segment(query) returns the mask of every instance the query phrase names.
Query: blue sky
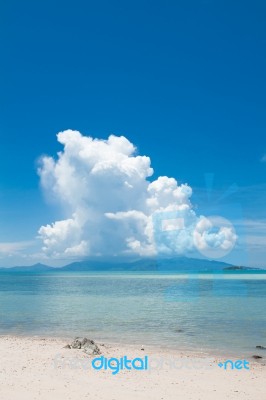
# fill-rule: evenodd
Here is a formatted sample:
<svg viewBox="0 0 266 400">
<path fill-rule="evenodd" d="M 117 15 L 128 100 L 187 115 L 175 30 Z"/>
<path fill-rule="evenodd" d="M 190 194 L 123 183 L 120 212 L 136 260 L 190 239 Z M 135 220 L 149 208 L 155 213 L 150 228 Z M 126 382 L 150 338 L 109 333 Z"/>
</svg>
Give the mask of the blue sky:
<svg viewBox="0 0 266 400">
<path fill-rule="evenodd" d="M 44 154 L 54 156 L 63 147 L 56 141 L 56 134 L 66 129 L 78 130 L 84 135 L 105 139 L 111 134 L 124 136 L 138 148 L 138 154 L 150 156 L 154 173 L 153 180 L 162 175 L 176 178 L 178 182 L 189 184 L 193 190 L 192 200 L 200 214 L 210 215 L 210 209 L 231 220 L 240 238 L 239 248 L 227 256 L 226 260 L 251 265 L 265 265 L 265 239 L 266 163 L 262 161 L 266 153 L 265 115 L 266 5 L 264 1 L 119 1 L 47 1 L 43 2 L 11 0 L 0 5 L 1 62 L 0 125 L 0 244 L 1 266 L 30 262 L 29 254 L 38 254 L 41 243 L 36 237 L 40 227 L 63 217 L 60 205 L 49 202 L 40 187 L 40 178 L 37 173 L 38 158 Z M 235 185 L 229 195 L 224 195 L 231 185 Z"/>
</svg>

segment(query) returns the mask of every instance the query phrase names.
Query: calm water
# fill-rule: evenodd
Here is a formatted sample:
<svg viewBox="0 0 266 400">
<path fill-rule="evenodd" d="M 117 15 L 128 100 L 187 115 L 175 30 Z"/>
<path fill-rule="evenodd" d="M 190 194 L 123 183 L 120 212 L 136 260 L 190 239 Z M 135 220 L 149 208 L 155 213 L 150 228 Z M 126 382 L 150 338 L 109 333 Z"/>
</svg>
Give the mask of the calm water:
<svg viewBox="0 0 266 400">
<path fill-rule="evenodd" d="M 104 341 L 146 344 L 202 351 L 216 351 L 242 355 L 254 354 L 256 345 L 266 345 L 266 275 L 230 275 L 226 277 L 207 275 L 189 277 L 182 275 L 108 274 L 74 273 L 37 274 L 23 273 L 0 273 L 0 334 L 45 335 L 69 336 L 84 335 L 99 340 Z"/>
</svg>

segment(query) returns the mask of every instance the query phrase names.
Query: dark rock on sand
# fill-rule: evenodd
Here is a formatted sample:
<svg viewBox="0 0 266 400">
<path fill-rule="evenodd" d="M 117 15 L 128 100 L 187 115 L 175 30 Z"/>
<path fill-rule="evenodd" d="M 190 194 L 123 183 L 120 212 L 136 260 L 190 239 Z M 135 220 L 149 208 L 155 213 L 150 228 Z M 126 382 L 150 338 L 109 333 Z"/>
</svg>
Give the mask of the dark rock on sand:
<svg viewBox="0 0 266 400">
<path fill-rule="evenodd" d="M 73 342 L 69 345 L 68 346 L 73 349 L 83 349 L 84 352 L 89 355 L 96 355 L 101 354 L 100 350 L 96 343 L 92 340 L 91 339 L 83 338 L 76 337 Z"/>
<path fill-rule="evenodd" d="M 265 350 L 266 350 L 266 347 L 259 345 L 255 347 L 258 349 Z"/>
<path fill-rule="evenodd" d="M 81 342 L 80 338 L 75 338 L 73 342 L 72 342 L 70 346 L 72 347 L 70 348 L 77 349 L 81 349 Z"/>
<path fill-rule="evenodd" d="M 257 355 L 253 355 L 252 358 L 257 359 L 262 359 L 262 356 Z"/>
<path fill-rule="evenodd" d="M 71 347 L 68 343 L 67 345 L 62 348 L 68 349 L 71 349 Z"/>
</svg>

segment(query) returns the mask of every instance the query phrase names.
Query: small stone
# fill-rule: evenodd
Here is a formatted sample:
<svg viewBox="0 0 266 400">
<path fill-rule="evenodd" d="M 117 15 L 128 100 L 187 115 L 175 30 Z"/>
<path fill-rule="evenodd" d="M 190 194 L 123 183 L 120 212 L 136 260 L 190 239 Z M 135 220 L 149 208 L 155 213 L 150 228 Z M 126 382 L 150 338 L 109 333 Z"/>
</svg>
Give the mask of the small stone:
<svg viewBox="0 0 266 400">
<path fill-rule="evenodd" d="M 89 355 L 97 355 L 101 354 L 101 353 L 99 348 L 93 340 L 86 338 L 82 338 L 78 337 L 74 339 L 74 340 L 70 346 L 70 348 L 77 349 L 83 349 L 84 352 Z"/>
</svg>

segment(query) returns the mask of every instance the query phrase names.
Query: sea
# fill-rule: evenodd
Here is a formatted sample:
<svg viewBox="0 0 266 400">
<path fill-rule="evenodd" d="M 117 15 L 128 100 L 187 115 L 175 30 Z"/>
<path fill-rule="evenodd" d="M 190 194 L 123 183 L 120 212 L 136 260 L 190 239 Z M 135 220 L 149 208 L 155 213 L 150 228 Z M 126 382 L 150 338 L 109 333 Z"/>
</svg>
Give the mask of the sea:
<svg viewBox="0 0 266 400">
<path fill-rule="evenodd" d="M 100 342 L 123 344 L 138 345 L 203 353 L 233 354 L 240 358 L 261 352 L 256 346 L 266 346 L 266 274 L 243 273 L 217 274 L 179 274 L 112 272 L 60 272 L 49 273 L 4 272 L 0 273 L 0 335 L 45 336 L 72 338 L 79 336 L 85 336 Z"/>
</svg>

